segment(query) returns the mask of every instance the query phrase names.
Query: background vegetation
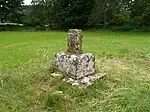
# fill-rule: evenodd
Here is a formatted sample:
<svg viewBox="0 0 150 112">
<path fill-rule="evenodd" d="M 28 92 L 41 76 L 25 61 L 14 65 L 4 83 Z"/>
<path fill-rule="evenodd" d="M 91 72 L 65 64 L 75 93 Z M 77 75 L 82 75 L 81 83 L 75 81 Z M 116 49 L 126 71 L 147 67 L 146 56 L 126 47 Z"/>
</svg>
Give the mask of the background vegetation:
<svg viewBox="0 0 150 112">
<path fill-rule="evenodd" d="M 32 27 L 38 30 L 55 29 L 59 29 L 78 28 L 82 29 L 97 28 L 105 28 L 115 30 L 127 31 L 128 30 L 138 30 L 149 31 L 150 27 L 150 1 L 148 0 L 32 0 L 32 4 L 30 5 L 21 5 L 23 4 L 23 0 L 1 0 L 0 3 L 0 21 L 3 22 L 15 22 L 22 23 L 27 27 Z"/>
</svg>

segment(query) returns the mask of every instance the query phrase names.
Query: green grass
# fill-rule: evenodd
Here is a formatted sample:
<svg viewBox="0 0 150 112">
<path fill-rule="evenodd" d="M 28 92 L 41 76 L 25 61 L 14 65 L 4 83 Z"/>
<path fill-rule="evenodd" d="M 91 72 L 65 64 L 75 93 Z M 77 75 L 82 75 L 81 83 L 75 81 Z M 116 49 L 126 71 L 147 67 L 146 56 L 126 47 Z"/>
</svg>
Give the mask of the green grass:
<svg viewBox="0 0 150 112">
<path fill-rule="evenodd" d="M 0 112 L 149 112 L 150 110 L 150 33 L 124 32 L 95 31 L 84 31 L 83 46 L 84 52 L 89 52 L 93 53 L 96 57 L 96 68 L 97 72 L 104 73 L 106 74 L 106 77 L 97 81 L 91 86 L 87 88 L 82 88 L 72 87 L 62 81 L 62 77 L 54 78 L 49 75 L 54 71 L 53 65 L 55 53 L 61 51 L 67 50 L 66 43 L 66 38 L 67 32 L 60 32 L 52 31 L 50 32 L 0 32 Z M 62 91 L 64 95 L 52 94 L 57 91 Z"/>
</svg>

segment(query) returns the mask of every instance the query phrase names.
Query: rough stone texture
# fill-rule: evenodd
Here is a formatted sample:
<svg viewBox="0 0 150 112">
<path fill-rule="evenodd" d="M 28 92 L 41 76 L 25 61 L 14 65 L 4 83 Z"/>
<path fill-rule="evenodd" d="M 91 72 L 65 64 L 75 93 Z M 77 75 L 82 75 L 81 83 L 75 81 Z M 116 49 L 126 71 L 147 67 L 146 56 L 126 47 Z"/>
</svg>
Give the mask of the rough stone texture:
<svg viewBox="0 0 150 112">
<path fill-rule="evenodd" d="M 68 44 L 68 50 L 67 51 L 71 53 L 77 54 L 81 54 L 82 52 L 82 38 L 83 38 L 82 34 L 82 30 L 76 29 L 69 29 L 68 34 L 68 40 L 67 38 Z"/>
<path fill-rule="evenodd" d="M 104 77 L 105 75 L 106 74 L 102 74 L 98 73 L 93 75 L 87 76 L 82 78 L 77 80 L 78 79 L 69 78 L 65 79 L 67 78 L 63 79 L 63 81 L 68 83 L 72 85 L 73 86 L 81 86 L 79 85 L 90 86 L 91 85 L 97 80 Z"/>
<path fill-rule="evenodd" d="M 51 76 L 55 77 L 59 77 L 63 75 L 62 74 L 56 73 L 52 73 Z"/>
<path fill-rule="evenodd" d="M 71 54 L 63 52 L 59 52 L 61 53 L 57 53 L 56 56 L 56 66 L 60 71 L 65 72 L 68 76 L 73 78 L 74 79 L 79 79 L 94 73 L 95 71 L 95 58 L 91 53 L 87 53 L 78 55 Z"/>
<path fill-rule="evenodd" d="M 73 86 L 78 86 L 82 85 L 89 86 L 93 84 L 97 79 L 99 79 L 105 75 L 103 74 L 95 74 L 95 57 L 90 53 L 82 53 L 82 38 L 83 38 L 82 34 L 82 30 L 74 29 L 70 29 L 68 32 L 67 42 L 68 46 L 67 52 L 63 52 L 57 53 L 55 59 L 56 57 L 56 66 L 58 69 L 59 70 L 65 74 L 67 74 L 67 77 L 66 77 L 62 80 L 72 85 Z M 54 73 L 52 76 L 59 76 L 59 75 Z"/>
</svg>

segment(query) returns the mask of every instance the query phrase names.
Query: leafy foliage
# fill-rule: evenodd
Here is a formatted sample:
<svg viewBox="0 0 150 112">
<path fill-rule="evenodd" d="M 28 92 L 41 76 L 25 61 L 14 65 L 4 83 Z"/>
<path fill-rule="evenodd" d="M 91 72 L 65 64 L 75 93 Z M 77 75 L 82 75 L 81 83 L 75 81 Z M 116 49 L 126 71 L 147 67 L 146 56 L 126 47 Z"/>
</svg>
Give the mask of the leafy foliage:
<svg viewBox="0 0 150 112">
<path fill-rule="evenodd" d="M 28 6 L 24 5 L 21 4 L 23 4 L 23 0 L 1 0 L 0 3 L 0 21 L 3 22 L 22 22 L 27 26 L 31 26 L 37 29 L 41 30 L 49 28 L 65 29 L 72 28 L 82 28 L 80 29 L 93 27 L 96 28 L 104 28 L 119 27 L 124 29 L 125 28 L 129 26 L 130 28 L 128 29 L 139 29 L 144 28 L 142 29 L 149 28 L 150 26 L 150 1 L 148 0 L 32 0 L 32 4 Z M 23 17 L 21 16 L 24 15 Z"/>
<path fill-rule="evenodd" d="M 0 3 L 0 21 L 3 22 L 21 22 L 21 18 L 19 18 L 23 15 L 22 12 L 22 6 L 21 5 L 23 4 L 23 0 L 1 0 Z"/>
<path fill-rule="evenodd" d="M 43 1 L 41 0 L 37 1 L 33 0 L 32 2 L 34 9 L 32 13 L 34 16 L 35 17 L 39 18 L 41 22 L 45 24 L 49 24 L 51 27 L 62 28 L 76 28 L 85 27 L 87 23 L 88 19 L 89 16 L 93 7 L 94 1 L 94 0 L 60 0 L 49 0 Z M 44 16 L 41 16 L 42 15 Z"/>
</svg>

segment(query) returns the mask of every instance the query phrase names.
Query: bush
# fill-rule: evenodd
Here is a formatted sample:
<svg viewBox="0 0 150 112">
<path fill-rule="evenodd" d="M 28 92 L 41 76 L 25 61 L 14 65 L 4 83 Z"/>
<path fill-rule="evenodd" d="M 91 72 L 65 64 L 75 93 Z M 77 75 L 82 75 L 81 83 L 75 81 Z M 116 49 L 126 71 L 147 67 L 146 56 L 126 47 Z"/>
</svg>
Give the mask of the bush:
<svg viewBox="0 0 150 112">
<path fill-rule="evenodd" d="M 131 25 L 135 27 L 133 28 L 137 28 L 138 29 L 141 25 L 142 17 L 141 16 L 137 16 L 133 18 L 130 20 Z"/>
<path fill-rule="evenodd" d="M 126 21 L 126 19 L 124 15 L 120 14 L 113 14 L 113 16 L 112 21 L 108 24 L 113 25 L 123 25 Z"/>
<path fill-rule="evenodd" d="M 133 27 L 130 25 L 124 25 L 120 26 L 111 26 L 109 29 L 113 31 L 129 31 L 133 30 Z"/>
<path fill-rule="evenodd" d="M 23 26 L 19 26 L 9 25 L 0 25 L 0 31 L 12 31 L 19 30 L 23 29 Z"/>
<path fill-rule="evenodd" d="M 150 25 L 150 9 L 148 8 L 147 7 L 145 11 L 142 15 L 142 19 L 141 17 L 143 25 L 149 27 Z M 150 5 L 149 4 L 149 6 L 150 6 Z"/>
</svg>

